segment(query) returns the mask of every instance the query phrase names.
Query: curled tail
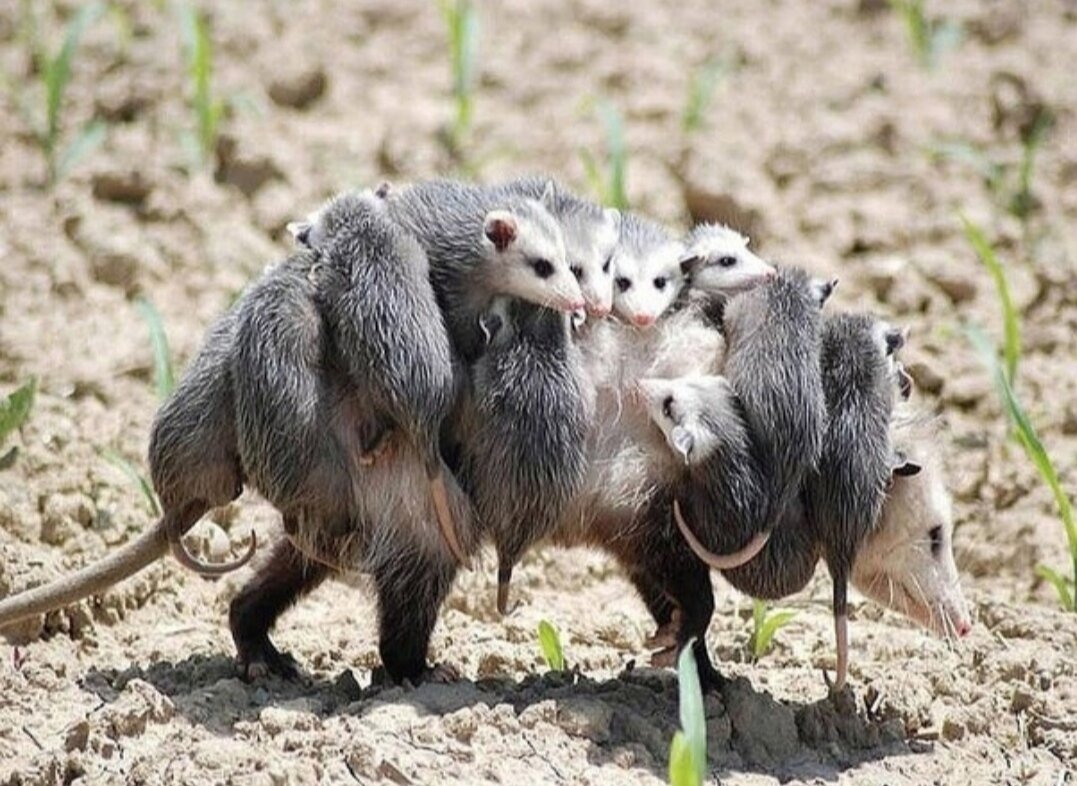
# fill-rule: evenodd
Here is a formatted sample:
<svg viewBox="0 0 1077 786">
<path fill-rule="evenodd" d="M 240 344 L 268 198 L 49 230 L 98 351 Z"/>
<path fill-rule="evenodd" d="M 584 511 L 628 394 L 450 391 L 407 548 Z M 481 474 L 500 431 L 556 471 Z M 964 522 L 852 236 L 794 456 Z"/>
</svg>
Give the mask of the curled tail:
<svg viewBox="0 0 1077 786">
<path fill-rule="evenodd" d="M 233 570 L 249 561 L 255 549 L 254 537 L 247 553 L 234 562 L 223 565 L 206 565 L 197 561 L 186 552 L 180 539 L 207 510 L 203 505 L 188 505 L 176 511 L 167 512 L 152 529 L 96 562 L 48 584 L 30 589 L 0 601 L 0 629 L 25 619 L 54 610 L 103 591 L 138 572 L 171 551 L 180 563 L 203 574 L 216 575 Z"/>
</svg>

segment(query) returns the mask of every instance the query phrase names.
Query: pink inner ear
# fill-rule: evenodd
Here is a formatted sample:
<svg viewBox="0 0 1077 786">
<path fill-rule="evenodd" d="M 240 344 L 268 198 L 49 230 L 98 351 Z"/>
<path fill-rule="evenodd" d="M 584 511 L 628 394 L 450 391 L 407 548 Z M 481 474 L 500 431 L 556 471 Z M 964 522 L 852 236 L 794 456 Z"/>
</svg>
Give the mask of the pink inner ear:
<svg viewBox="0 0 1077 786">
<path fill-rule="evenodd" d="M 503 251 L 515 240 L 517 231 L 515 223 L 508 219 L 496 218 L 488 222 L 485 230 L 487 238 L 492 242 L 498 251 Z"/>
</svg>

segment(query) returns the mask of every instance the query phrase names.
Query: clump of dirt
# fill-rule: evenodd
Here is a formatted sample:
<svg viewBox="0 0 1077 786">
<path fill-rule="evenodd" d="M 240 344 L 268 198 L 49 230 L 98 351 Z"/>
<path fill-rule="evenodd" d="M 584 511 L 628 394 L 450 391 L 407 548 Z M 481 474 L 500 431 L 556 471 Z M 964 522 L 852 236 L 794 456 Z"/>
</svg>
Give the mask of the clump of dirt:
<svg viewBox="0 0 1077 786">
<path fill-rule="evenodd" d="M 950 646 L 867 602 L 853 602 L 851 691 L 829 698 L 820 671 L 833 667 L 828 582 L 823 574 L 787 605 L 799 612 L 760 663 L 748 661 L 748 603 L 720 582 L 709 643 L 729 683 L 705 699 L 711 772 L 721 783 L 1063 783 L 1077 764 L 1077 615 L 1062 612 L 1034 566 L 1069 564 L 1053 498 L 1007 432 L 990 381 L 962 333 L 971 322 L 1002 338 L 995 288 L 963 237 L 958 209 L 982 224 L 1004 260 L 1022 322 L 1023 352 L 1016 385 L 1068 489 L 1077 488 L 1077 242 L 1075 9 L 1061 0 L 1029 8 L 969 0 L 928 6 L 963 26 L 966 39 L 931 71 L 918 66 L 900 19 L 885 2 L 714 5 L 692 0 L 671 9 L 657 3 L 484 3 L 474 127 L 458 158 L 443 142 L 452 114 L 447 44 L 439 13 L 423 1 L 247 6 L 206 2 L 214 46 L 213 94 L 228 100 L 220 141 L 197 166 L 182 140 L 196 128 L 177 22 L 166 5 L 123 0 L 89 30 L 77 55 L 63 114 L 66 137 L 95 116 L 109 122 L 108 140 L 53 189 L 44 188 L 45 163 L 21 107 L 44 117 L 23 16 L 30 4 L 51 47 L 77 3 L 7 4 L 0 11 L 0 57 L 6 84 L 0 134 L 0 393 L 37 376 L 40 392 L 30 420 L 10 442 L 19 452 L 0 472 L 0 595 L 48 581 L 128 540 L 154 520 L 138 490 L 102 453 L 112 450 L 141 468 L 155 401 L 151 345 L 135 304 L 143 296 L 158 306 L 179 365 L 191 358 L 209 324 L 262 268 L 287 253 L 286 224 L 337 190 L 387 179 L 404 182 L 463 169 L 485 180 L 544 170 L 586 190 L 580 148 L 602 155 L 602 126 L 587 107 L 607 97 L 624 115 L 632 206 L 678 227 L 693 217 L 724 219 L 749 232 L 761 253 L 842 278 L 834 307 L 873 310 L 911 328 L 908 362 L 922 407 L 935 413 L 955 497 L 957 558 L 978 619 L 971 637 Z M 522 607 L 504 621 L 495 614 L 491 563 L 459 579 L 435 633 L 432 656 L 462 669 L 458 684 L 376 687 L 376 612 L 361 581 L 325 585 L 282 620 L 275 638 L 304 667 L 303 681 L 244 684 L 234 676 L 225 606 L 248 572 L 210 584 L 165 561 L 99 597 L 25 624 L 0 651 L 0 784 L 105 783 L 661 783 L 677 718 L 674 674 L 642 668 L 650 622 L 630 586 L 599 554 L 544 549 L 530 554 L 513 582 Z M 241 544 L 251 526 L 265 543 L 280 535 L 278 518 L 265 504 L 246 496 L 201 529 L 206 554 Z M 726 63 L 702 131 L 688 138 L 679 131 L 690 79 L 705 62 Z M 1046 109 L 1053 118 L 1035 158 L 1025 220 L 1012 210 L 1025 141 Z M 559 626 L 574 674 L 546 675 L 534 632 L 543 617 Z"/>
</svg>

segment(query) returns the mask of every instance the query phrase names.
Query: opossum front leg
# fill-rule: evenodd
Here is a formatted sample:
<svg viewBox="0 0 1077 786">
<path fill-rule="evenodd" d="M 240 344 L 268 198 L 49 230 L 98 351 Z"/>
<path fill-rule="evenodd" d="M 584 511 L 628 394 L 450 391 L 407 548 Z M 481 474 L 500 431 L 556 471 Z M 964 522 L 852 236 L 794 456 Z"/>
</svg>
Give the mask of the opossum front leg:
<svg viewBox="0 0 1077 786">
<path fill-rule="evenodd" d="M 230 628 L 237 651 L 237 661 L 241 677 L 246 680 L 262 679 L 272 673 L 288 678 L 294 678 L 299 675 L 296 663 L 290 655 L 280 652 L 269 639 L 268 633 L 280 615 L 300 598 L 314 589 L 327 577 L 329 570 L 325 565 L 310 561 L 286 539 L 282 539 L 275 547 L 269 559 L 231 602 L 229 613 Z"/>
<path fill-rule="evenodd" d="M 427 660 L 429 641 L 442 604 L 451 586 L 457 567 L 455 563 L 437 559 L 419 551 L 410 551 L 374 569 L 374 579 L 377 591 L 379 610 L 379 652 L 387 675 L 396 683 L 406 681 L 415 684 L 426 679 L 443 679 L 448 670 L 441 666 L 428 667 Z"/>
</svg>

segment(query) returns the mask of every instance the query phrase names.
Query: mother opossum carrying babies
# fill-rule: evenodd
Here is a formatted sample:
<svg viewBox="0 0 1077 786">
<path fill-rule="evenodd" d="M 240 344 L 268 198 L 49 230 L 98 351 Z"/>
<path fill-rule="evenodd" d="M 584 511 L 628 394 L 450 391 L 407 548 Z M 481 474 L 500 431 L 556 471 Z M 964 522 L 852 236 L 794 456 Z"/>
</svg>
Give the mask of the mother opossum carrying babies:
<svg viewBox="0 0 1077 786">
<path fill-rule="evenodd" d="M 624 565 L 660 628 L 655 641 L 672 653 L 696 636 L 701 675 L 715 681 L 703 637 L 714 606 L 706 562 L 750 594 L 774 598 L 802 588 L 822 555 L 834 574 L 840 683 L 845 671 L 844 582 L 942 632 L 963 632 L 968 625 L 952 561 L 948 502 L 935 466 L 919 459 L 923 446 L 892 420 L 889 393 L 841 359 L 844 353 L 872 360 L 880 332 L 869 326 L 866 345 L 836 317 L 802 323 L 786 309 L 811 288 L 800 274 L 779 274 L 748 250 L 746 239 L 722 227 L 701 227 L 680 242 L 656 225 L 599 208 L 546 181 L 531 178 L 490 188 L 439 181 L 339 198 L 293 229 L 304 249 L 272 269 L 214 326 L 179 388 L 158 414 L 150 446 L 151 473 L 166 512 L 158 527 L 104 560 L 58 582 L 0 601 L 0 627 L 100 591 L 159 557 L 169 547 L 189 566 L 219 572 L 239 565 L 200 567 L 182 549 L 180 538 L 209 508 L 230 502 L 248 482 L 281 510 L 287 535 L 231 604 L 230 622 L 244 676 L 294 672 L 295 664 L 271 644 L 267 633 L 284 609 L 336 570 L 372 572 L 380 611 L 380 654 L 390 677 L 397 681 L 425 676 L 428 639 L 456 571 L 489 537 L 501 555 L 499 607 L 504 608 L 511 566 L 530 545 L 542 539 L 603 547 Z M 890 476 L 890 464 L 913 470 L 891 448 L 890 437 L 925 469 L 915 477 Z M 873 412 L 867 459 L 857 450 L 862 412 Z M 843 416 L 843 392 L 862 393 L 865 403 Z M 884 365 L 881 372 L 889 385 L 898 368 Z M 741 498 L 738 472 L 754 491 Z M 594 321 L 568 320 L 585 307 Z M 802 438 L 819 448 L 796 455 Z"/>
</svg>

